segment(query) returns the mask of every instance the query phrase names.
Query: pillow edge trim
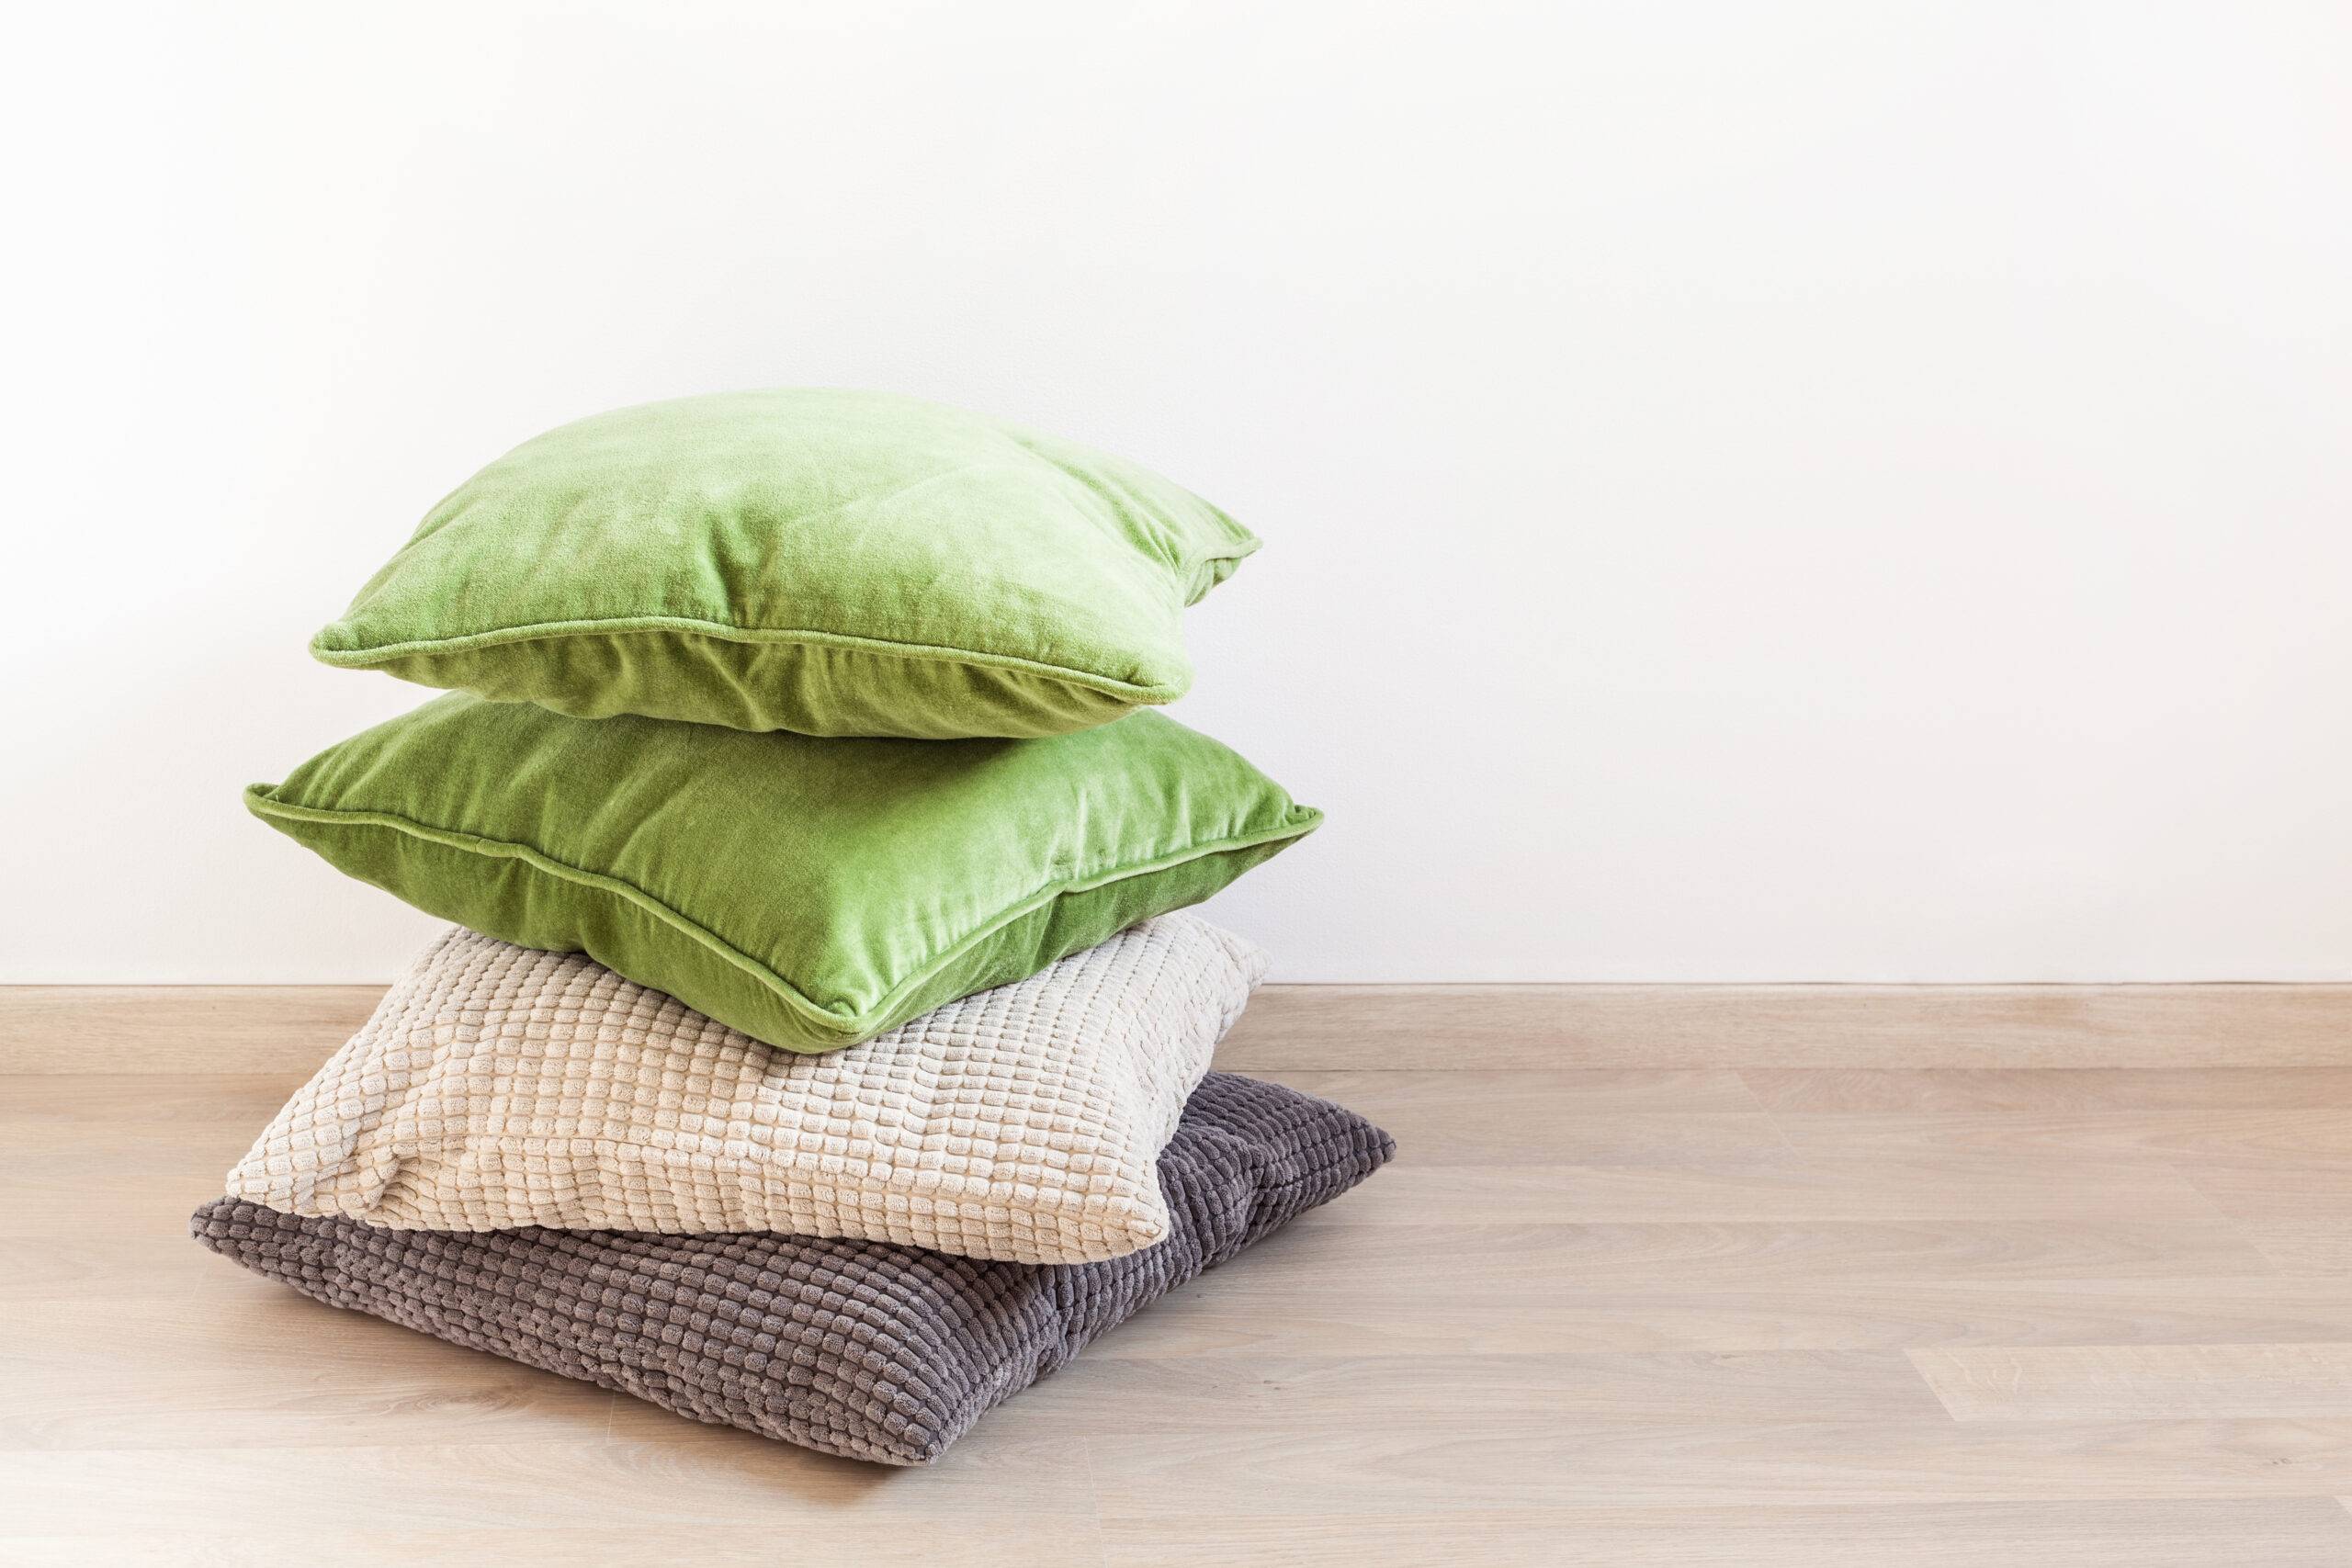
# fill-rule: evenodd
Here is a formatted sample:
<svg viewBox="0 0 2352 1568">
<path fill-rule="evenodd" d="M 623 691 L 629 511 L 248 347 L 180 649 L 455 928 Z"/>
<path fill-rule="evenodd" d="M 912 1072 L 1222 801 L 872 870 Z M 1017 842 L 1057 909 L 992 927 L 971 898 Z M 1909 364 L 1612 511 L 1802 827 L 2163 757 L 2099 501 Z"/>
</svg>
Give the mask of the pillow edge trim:
<svg viewBox="0 0 2352 1568">
<path fill-rule="evenodd" d="M 1191 689 L 1190 670 L 1182 682 L 1133 682 L 1074 667 L 1003 653 L 802 628 L 743 626 L 684 616 L 614 616 L 530 623 L 440 637 L 420 637 L 347 648 L 331 647 L 322 641 L 329 630 L 352 624 L 347 617 L 330 624 L 312 637 L 308 647 L 312 659 L 334 668 L 378 669 L 400 659 L 580 637 L 661 632 L 687 633 L 744 646 L 777 645 L 827 648 L 943 663 L 959 663 L 1046 677 L 1149 706 L 1176 702 Z"/>
<path fill-rule="evenodd" d="M 1210 841 L 1086 877 L 1050 884 L 998 913 L 935 955 L 874 1001 L 847 1014 L 824 1008 L 760 959 L 661 898 L 620 877 L 569 864 L 527 843 L 439 827 L 389 812 L 318 807 L 277 798 L 271 784 L 248 784 L 243 798 L 249 811 L 260 818 L 390 829 L 444 847 L 492 858 L 519 860 L 544 874 L 635 903 L 743 972 L 789 1008 L 799 1010 L 839 1043 L 812 1048 L 761 1040 L 763 1044 L 818 1055 L 862 1043 L 892 1026 L 867 1027 L 888 1015 L 898 1002 L 970 947 L 1058 897 L 1088 891 L 1217 854 L 1306 837 L 1322 824 L 1322 811 L 1293 802 L 1281 826 Z"/>
</svg>

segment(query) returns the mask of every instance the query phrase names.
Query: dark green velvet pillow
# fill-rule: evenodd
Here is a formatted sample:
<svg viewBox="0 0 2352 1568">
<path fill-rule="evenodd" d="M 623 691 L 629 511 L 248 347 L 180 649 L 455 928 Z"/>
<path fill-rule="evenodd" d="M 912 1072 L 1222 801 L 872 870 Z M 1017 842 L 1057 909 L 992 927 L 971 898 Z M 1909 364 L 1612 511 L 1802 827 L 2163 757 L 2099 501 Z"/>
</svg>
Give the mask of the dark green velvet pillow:
<svg viewBox="0 0 2352 1568">
<path fill-rule="evenodd" d="M 1225 746 L 1154 713 L 1035 740 L 827 739 L 628 717 L 588 722 L 537 706 L 453 694 L 328 749 L 277 784 L 250 787 L 249 808 L 345 871 L 436 915 L 528 948 L 578 952 L 760 1040 L 804 1052 L 852 1045 L 959 997 L 1023 978 L 1145 918 L 1203 900 L 1317 825 L 1321 819 Z"/>
<path fill-rule="evenodd" d="M 435 506 L 409 542 L 311 643 L 319 660 L 590 717 L 628 714 L 826 736 L 1033 737 L 1086 728 L 1182 695 L 1193 676 L 1181 635 L 1181 612 L 1226 578 L 1259 541 L 1216 508 L 1138 466 L 991 418 L 893 394 L 805 389 L 719 394 L 625 409 L 558 428 L 501 457 Z"/>
</svg>

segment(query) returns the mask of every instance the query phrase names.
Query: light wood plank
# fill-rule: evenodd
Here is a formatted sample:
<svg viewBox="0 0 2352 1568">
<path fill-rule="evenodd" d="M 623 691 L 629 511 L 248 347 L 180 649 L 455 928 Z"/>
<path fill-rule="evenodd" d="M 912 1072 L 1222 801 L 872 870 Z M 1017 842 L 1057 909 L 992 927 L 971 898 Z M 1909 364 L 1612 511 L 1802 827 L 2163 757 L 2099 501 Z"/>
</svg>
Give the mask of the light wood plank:
<svg viewBox="0 0 2352 1568">
<path fill-rule="evenodd" d="M 1283 1070 L 1255 1075 L 1347 1105 L 1383 1127 L 1397 1140 L 1402 1158 L 1416 1165 L 1605 1164 L 1652 1165 L 1724 1159 L 1771 1159 L 1786 1156 L 1787 1145 L 1773 1118 L 1759 1106 L 1735 1074 L 1724 1072 L 1573 1071 L 1542 1072 L 1465 1069 L 1459 1071 L 1341 1072 Z"/>
<path fill-rule="evenodd" d="M 760 1525 L 784 1530 L 812 1516 L 877 1531 L 908 1521 L 961 1519 L 975 1533 L 1042 1520 L 1092 1521 L 1087 1448 L 1072 1441 L 962 1443 L 920 1472 L 853 1462 L 736 1431 L 676 1420 L 657 1442 L 599 1441 L 268 1448 L 74 1450 L 6 1454 L 6 1530 L 28 1537 L 104 1535 L 124 1529 L 127 1516 L 160 1521 L 196 1536 L 248 1533 L 266 1516 L 273 1536 L 415 1529 L 573 1529 Z"/>
<path fill-rule="evenodd" d="M 1035 1568 L 1040 1561 L 1082 1568 L 1229 1568 L 1238 1562 L 1287 1568 L 1998 1568 L 2027 1563 L 2060 1568 L 2342 1568 L 2352 1528 L 2334 1500 L 2310 1499 L 1769 1508 L 1592 1507 L 1375 1517 L 1336 1514 L 1200 1519 L 1173 1531 L 1163 1519 L 1051 1520 L 975 1532 L 947 1521 L 897 1521 L 888 1531 L 812 1515 L 792 1525 L 792 1561 L 871 1564 L 877 1568 Z M 415 1568 L 415 1564 L 559 1562 L 576 1568 L 634 1568 L 662 1562 L 765 1568 L 780 1561 L 774 1528 L 680 1526 L 649 1529 L 449 1529 L 285 1535 L 0 1538 L 0 1560 L 23 1568 L 251 1568 L 258 1562 L 314 1562 L 347 1568 Z"/>
<path fill-rule="evenodd" d="M 1274 986 L 1263 987 L 1218 1055 L 1228 1070 L 1367 1069 L 1425 1065 L 1504 1069 L 1671 1068 L 2352 1066 L 2352 985 L 2085 986 Z M 357 1028 L 383 994 L 379 987 L 0 987 L 0 1072 L 310 1072 Z"/>
<path fill-rule="evenodd" d="M 599 1441 L 609 1433 L 616 1395 L 592 1385 L 553 1376 L 280 1291 L 230 1306 L 195 1302 L 0 1303 L 0 1450 L 44 1450 L 499 1444 Z M 301 1359 L 288 1363 L 288 1345 L 303 1347 Z"/>
<path fill-rule="evenodd" d="M 2207 1111 L 1851 1112 L 1774 1112 L 1792 1146 L 1800 1153 L 1867 1156 L 1879 1153 L 1941 1153 L 2070 1158 L 2174 1165 L 2188 1173 L 2228 1165 L 2352 1168 L 2352 1114 L 2339 1109 L 2226 1109 Z"/>
<path fill-rule="evenodd" d="M 2178 1111 L 2352 1109 L 2352 1066 L 2278 1067 L 1987 1069 L 1845 1069 L 1747 1068 L 1739 1075 L 1761 1104 L 1773 1111 L 1866 1112 Z"/>
<path fill-rule="evenodd" d="M 1264 1563 L 1294 1568 L 1559 1568 L 1563 1563 L 1613 1568 L 1966 1568 L 2026 1562 L 2055 1568 L 2209 1568 L 2243 1562 L 2267 1568 L 2340 1568 L 2352 1546 L 2352 1525 L 2333 1500 L 2281 1500 L 1722 1508 L 1600 1506 L 1459 1514 L 1204 1517 L 1172 1530 L 1165 1519 L 988 1519 L 983 1530 L 945 1518 L 893 1520 L 886 1531 L 862 1520 L 804 1515 L 789 1527 L 794 1561 L 852 1561 L 882 1568 L 1034 1568 L 1038 1562 L 1148 1568 Z M 776 1527 L 674 1527 L 538 1528 L 269 1534 L 0 1538 L 0 1561 L 30 1568 L 247 1568 L 261 1562 L 308 1561 L 351 1568 L 413 1568 L 416 1563 L 555 1563 L 626 1568 L 663 1561 L 763 1568 L 779 1561 Z"/>
<path fill-rule="evenodd" d="M 1304 1223 L 1271 1238 L 1216 1275 L 1220 1292 L 1291 1291 L 1303 1269 L 1319 1292 L 1420 1300 L 1431 1292 L 1600 1292 L 1631 1287 L 1724 1289 L 1831 1282 L 2173 1279 L 2268 1273 L 2269 1264 L 2225 1221 L 2207 1219 L 1639 1222 L 1515 1225 L 1350 1225 L 1339 1215 L 1320 1224 Z"/>
<path fill-rule="evenodd" d="M 221 1195 L 226 1171 L 244 1151 L 240 1147 L 224 1152 L 216 1140 L 205 1139 L 195 1148 L 162 1144 L 130 1159 L 102 1148 L 81 1148 L 49 1155 L 15 1151 L 0 1156 L 0 1236 L 15 1239 L 46 1235 L 71 1238 L 86 1237 L 96 1224 L 122 1233 L 185 1235 L 189 1217 L 199 1205 Z"/>
<path fill-rule="evenodd" d="M 73 1387 L 0 1363 L 0 1372 L 19 1381 L 0 1417 L 0 1454 L 138 1449 L 170 1451 L 196 1449 L 379 1448 L 386 1445 L 548 1444 L 561 1446 L 603 1440 L 611 1426 L 614 1393 L 514 1365 L 413 1378 L 392 1369 L 370 1372 L 363 1360 L 307 1382 L 285 1369 L 282 1364 L 236 1378 L 187 1369 L 142 1388 L 108 1382 Z M 0 1472 L 13 1468 L 13 1461 L 0 1456 Z"/>
<path fill-rule="evenodd" d="M 2236 1221 L 2240 1232 L 2281 1274 L 2319 1278 L 2352 1278 L 2352 1218 L 2338 1216 L 2316 1216 Z"/>
<path fill-rule="evenodd" d="M 546 1563 L 570 1568 L 639 1568 L 674 1563 L 701 1568 L 777 1568 L 778 1563 L 851 1564 L 860 1568 L 1085 1568 L 1101 1562 L 1102 1530 L 1093 1519 L 986 1515 L 961 1523 L 950 1517 L 894 1518 L 884 1528 L 858 1517 L 839 1520 L 809 1507 L 783 1527 L 773 1521 L 752 1525 L 603 1526 L 411 1529 L 356 1528 L 295 1533 L 250 1523 L 239 1531 L 200 1537 L 181 1532 L 35 1538 L 0 1536 L 0 1561 L 15 1568 L 266 1568 L 282 1563 L 314 1563 L 325 1568 L 468 1568 Z M 2280 1525 L 2249 1539 L 2291 1543 Z"/>
<path fill-rule="evenodd" d="M 1931 1421 L 1668 1424 L 1601 1420 L 1481 1429 L 1473 1423 L 1333 1432 L 1241 1428 L 1096 1435 L 1086 1445 L 1104 1516 L 1170 1523 L 1218 1514 L 1267 1517 L 1353 1512 L 1374 1517 L 1581 1506 L 1770 1507 L 1829 1503 L 1883 1505 L 1984 1502 L 2177 1501 L 2188 1498 L 2302 1498 L 2352 1492 L 2352 1419 L 1963 1423 L 1940 1416 Z"/>
<path fill-rule="evenodd" d="M 2283 1273 L 2316 1277 L 2352 1276 L 2352 1162 L 2313 1162 L 2284 1158 L 2267 1161 L 2200 1162 L 2184 1174 L 2216 1210 L 2233 1219 L 2252 1244 Z"/>
<path fill-rule="evenodd" d="M 2175 1169 L 2077 1159 L 1937 1154 L 1799 1155 L 1784 1152 L 1680 1159 L 1651 1165 L 1452 1165 L 1425 1163 L 1408 1138 L 1404 1156 L 1381 1176 L 1379 1201 L 1344 1205 L 1322 1223 L 1374 1225 L 1449 1224 L 1521 1224 L 1622 1221 L 1980 1220 L 1991 1214 L 2011 1219 L 2145 1219 L 2151 1213 L 2214 1219 L 2222 1216 L 2198 1188 Z"/>
<path fill-rule="evenodd" d="M 1186 1433 L 1231 1426 L 1272 1432 L 1447 1425 L 1533 1427 L 1579 1418 L 1676 1423 L 1864 1420 L 1897 1416 L 1932 1421 L 1942 1413 L 1936 1398 L 1905 1355 L 1889 1351 L 1772 1351 L 1728 1354 L 1677 1352 L 1542 1352 L 1483 1356 L 1440 1352 L 1408 1358 L 1296 1355 L 1236 1355 L 1173 1359 L 1083 1357 L 989 1417 L 992 1433 L 1039 1438 L 1120 1432 Z M 630 1412 L 622 1413 L 616 1430 L 637 1432 Z"/>
<path fill-rule="evenodd" d="M 1430 1122 L 1491 1120 L 1494 1108 L 1530 1095 L 1524 1122 L 1540 1127 L 1559 1116 L 1663 1115 L 1702 1117 L 1727 1114 L 1761 1115 L 1767 1111 L 1737 1072 L 1723 1069 L 1500 1069 L 1420 1066 L 1374 1069 L 1267 1069 L 1250 1075 L 1341 1101 L 1371 1117 L 1419 1114 Z M 1510 1136 L 1510 1129 L 1489 1128 L 1494 1135 Z"/>
<path fill-rule="evenodd" d="M 2183 1178 L 2207 1198 L 2220 1213 L 2241 1219 L 2303 1218 L 2352 1220 L 2352 1166 L 2334 1161 L 2312 1162 L 2288 1156 L 2263 1161 L 2201 1162 L 2183 1168 Z"/>
<path fill-rule="evenodd" d="M 141 1138 L 170 1128 L 230 1138 L 259 1132 L 256 1115 L 266 1120 L 308 1078 L 308 1071 L 285 1071 L 243 1074 L 200 1072 L 154 1073 L 123 1070 L 96 1073 L 17 1074 L 0 1077 L 0 1146 L 15 1146 L 15 1140 L 39 1128 L 72 1129 L 84 1137 L 136 1122 Z"/>
<path fill-rule="evenodd" d="M 1309 1264 L 1287 1262 L 1241 1285 L 1211 1274 L 1088 1349 L 1089 1359 L 1300 1354 L 1389 1355 L 1659 1350 L 1894 1349 L 1931 1345 L 2325 1342 L 2352 1338 L 2352 1282 L 2340 1278 L 2250 1277 L 1993 1282 L 1896 1280 L 1820 1284 L 1633 1286 L 1542 1296 L 1467 1281 L 1457 1291 L 1421 1280 L 1367 1300 L 1336 1295 L 1308 1276 Z"/>
<path fill-rule="evenodd" d="M 102 987 L 0 986 L 0 1073 L 36 1074 L 119 1070 L 139 1073 L 306 1074 L 314 1070 L 363 1023 L 385 994 L 384 985 L 313 987 L 183 986 Z"/>
<path fill-rule="evenodd" d="M 1955 1419 L 1965 1421 L 2170 1419 L 2270 1416 L 2352 1417 L 2352 1342 L 2293 1345 L 2015 1347 L 1922 1348 L 1912 1351 L 1914 1362 Z"/>
<path fill-rule="evenodd" d="M 130 1299 L 151 1301 L 186 1300 L 190 1292 L 204 1292 L 205 1299 L 254 1298 L 285 1291 L 210 1253 L 191 1239 L 186 1213 L 169 1222 L 159 1219 L 134 1234 L 93 1226 L 87 1235 L 64 1229 L 51 1235 L 0 1234 L 0 1304 Z M 167 1203 L 158 1201 L 158 1213 L 170 1213 Z"/>
<path fill-rule="evenodd" d="M 1377 1517 L 1334 1513 L 1202 1517 L 1171 1530 L 1166 1519 L 1114 1517 L 1103 1521 L 1107 1562 L 1114 1568 L 1228 1568 L 1234 1564 L 1278 1564 L 1284 1568 L 2339 1568 L 2352 1557 L 2352 1522 L 2324 1497 L 2276 1500 L 1936 1504 L 1901 1506 L 1732 1507 L 1587 1507 Z"/>
<path fill-rule="evenodd" d="M 1261 991 L 1218 1057 L 1230 1070 L 1378 1067 L 1437 1061 L 1463 1067 L 2146 1067 L 2352 1065 L 2352 985 L 2030 986 L 1274 986 Z"/>
</svg>

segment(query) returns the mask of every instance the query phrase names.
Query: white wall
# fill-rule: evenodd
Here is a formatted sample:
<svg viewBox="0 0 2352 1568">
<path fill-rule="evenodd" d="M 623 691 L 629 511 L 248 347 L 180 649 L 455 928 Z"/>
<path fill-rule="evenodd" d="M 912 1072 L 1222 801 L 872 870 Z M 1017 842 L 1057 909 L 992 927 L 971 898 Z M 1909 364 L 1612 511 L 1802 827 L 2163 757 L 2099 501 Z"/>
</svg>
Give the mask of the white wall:
<svg viewBox="0 0 2352 1568">
<path fill-rule="evenodd" d="M 1330 826 L 1216 907 L 1277 951 L 1282 978 L 1339 980 L 2352 978 L 2352 96 L 2341 91 L 2352 6 L 2229 4 L 1009 5 L 64 5 L 17 16 L 0 113 L 10 158 L 8 477 L 0 980 L 310 981 L 386 977 L 432 926 L 243 816 L 237 790 L 427 694 L 309 662 L 302 645 L 445 490 L 520 438 L 600 408 L 706 389 L 797 383 L 888 387 L 1000 412 L 1143 458 L 1243 516 L 1268 547 L 1190 620 L 1202 676 L 1177 716 L 1229 740 L 1330 814 Z"/>
</svg>

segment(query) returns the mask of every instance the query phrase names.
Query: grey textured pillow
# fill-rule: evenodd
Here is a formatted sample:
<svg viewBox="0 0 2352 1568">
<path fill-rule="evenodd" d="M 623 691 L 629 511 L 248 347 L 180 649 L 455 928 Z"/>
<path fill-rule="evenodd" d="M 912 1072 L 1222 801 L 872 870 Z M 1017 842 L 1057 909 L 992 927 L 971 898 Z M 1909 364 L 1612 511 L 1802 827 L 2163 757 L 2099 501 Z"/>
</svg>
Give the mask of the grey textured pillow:
<svg viewBox="0 0 2352 1568">
<path fill-rule="evenodd" d="M 880 1243 L 744 1233 L 694 1236 L 538 1229 L 467 1233 L 391 1231 L 345 1219 L 292 1216 L 241 1200 L 219 1199 L 194 1215 L 193 1233 L 209 1248 L 332 1305 L 369 1313 L 443 1339 L 635 1395 L 696 1420 L 730 1425 L 846 1457 L 904 1465 L 934 1460 L 988 1409 L 1052 1371 L 1099 1334 L 1287 1222 L 1355 1186 L 1391 1156 L 1391 1139 L 1352 1111 L 1283 1087 L 1212 1072 L 1191 1099 L 1158 1168 L 1174 1226 L 1165 1242 L 1108 1261 L 1053 1266 L 992 1262 Z"/>
</svg>

